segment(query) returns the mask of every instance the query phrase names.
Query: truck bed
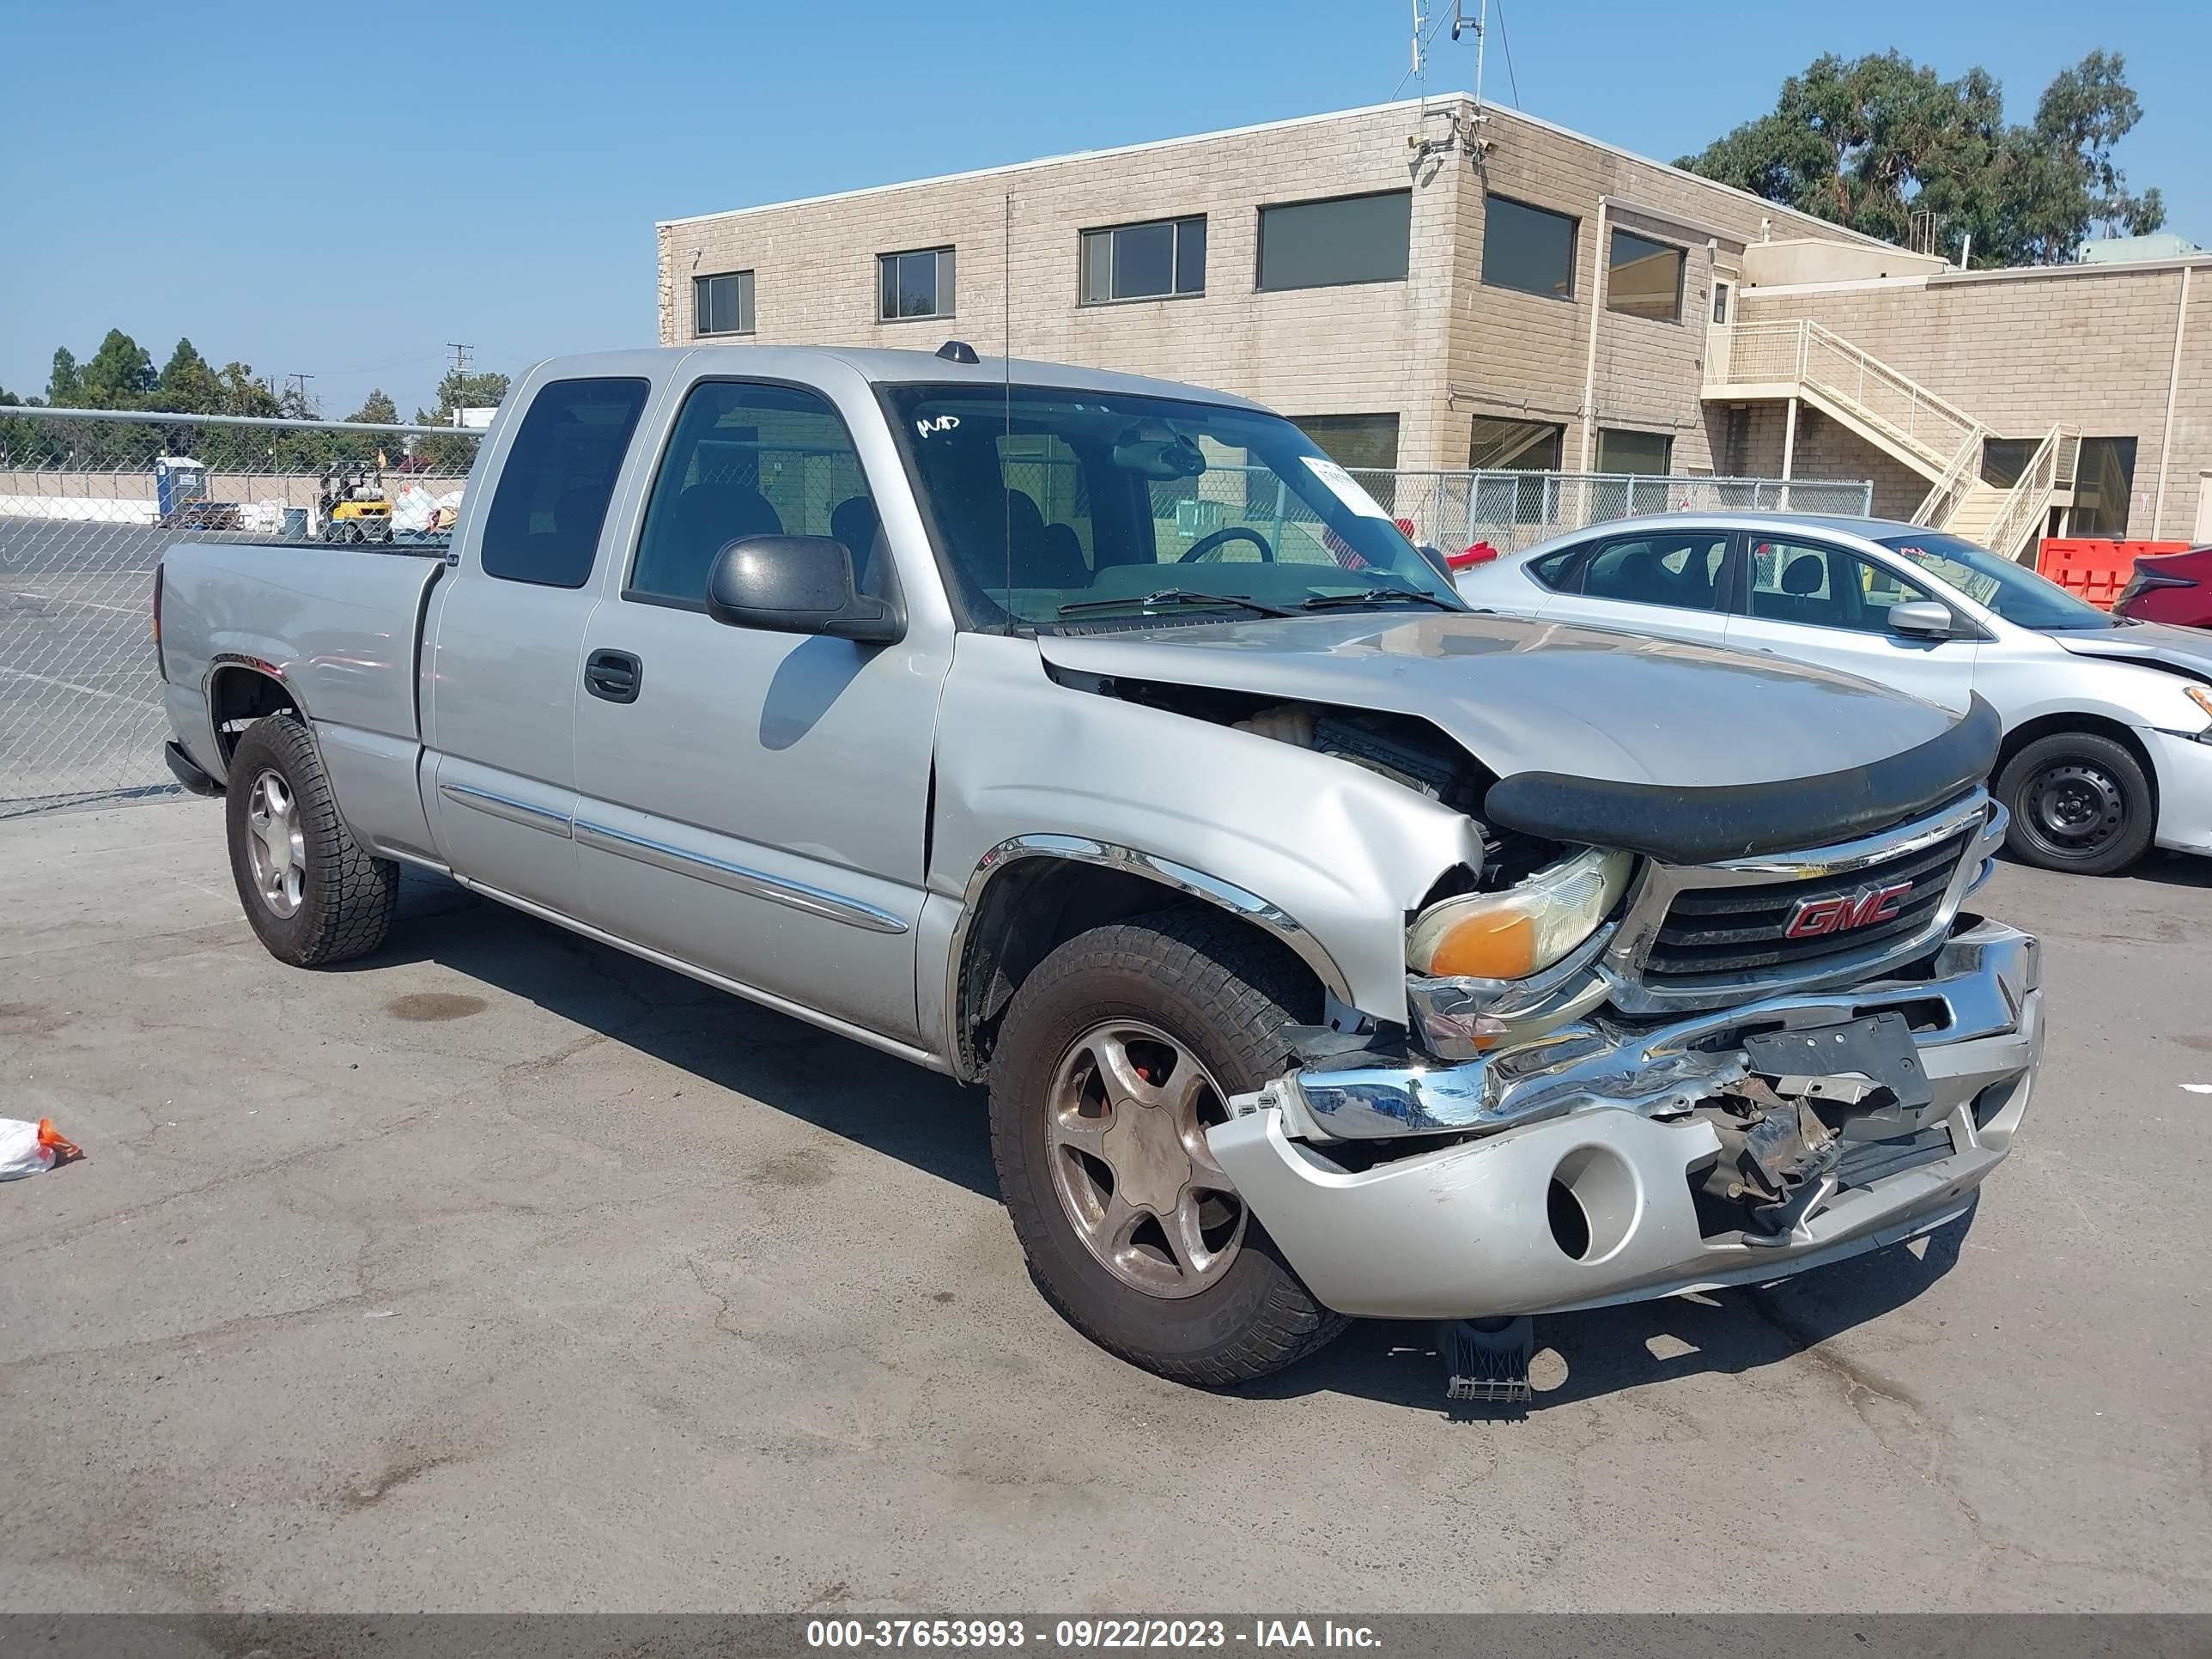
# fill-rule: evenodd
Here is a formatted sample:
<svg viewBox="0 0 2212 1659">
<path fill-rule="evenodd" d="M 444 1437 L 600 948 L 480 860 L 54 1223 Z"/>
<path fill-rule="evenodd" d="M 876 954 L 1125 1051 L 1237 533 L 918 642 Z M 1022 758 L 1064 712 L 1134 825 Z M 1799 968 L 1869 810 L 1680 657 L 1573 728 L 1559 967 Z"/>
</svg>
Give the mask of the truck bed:
<svg viewBox="0 0 2212 1659">
<path fill-rule="evenodd" d="M 426 600 L 446 568 L 443 546 L 339 547 L 303 543 L 218 542 L 193 539 L 173 543 L 162 554 L 161 640 L 170 712 L 187 751 L 198 764 L 219 778 L 224 767 L 208 701 L 218 671 L 233 665 L 270 672 L 289 687 L 328 744 L 392 751 L 411 749 L 419 737 L 417 685 L 418 647 Z"/>
</svg>

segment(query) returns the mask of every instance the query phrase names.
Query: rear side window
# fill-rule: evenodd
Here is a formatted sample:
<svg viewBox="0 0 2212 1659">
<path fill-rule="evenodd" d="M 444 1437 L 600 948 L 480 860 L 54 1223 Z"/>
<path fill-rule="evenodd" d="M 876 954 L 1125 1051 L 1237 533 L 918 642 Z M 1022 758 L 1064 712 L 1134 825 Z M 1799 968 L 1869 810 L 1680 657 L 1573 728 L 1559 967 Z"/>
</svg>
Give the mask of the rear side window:
<svg viewBox="0 0 2212 1659">
<path fill-rule="evenodd" d="M 1582 570 L 1581 592 L 1587 597 L 1709 611 L 1726 609 L 1722 578 L 1727 547 L 1726 535 L 1708 532 L 1626 538 L 1605 544 Z"/>
<path fill-rule="evenodd" d="M 484 573 L 498 579 L 565 588 L 580 588 L 589 580 L 599 536 L 625 452 L 647 394 L 649 382 L 641 378 L 596 378 L 550 381 L 536 394 L 507 455 L 485 522 L 481 556 Z"/>
<path fill-rule="evenodd" d="M 1587 550 L 1586 545 L 1577 545 L 1553 553 L 1532 562 L 1528 568 L 1530 575 L 1544 586 L 1557 591 L 1571 592 L 1574 588 L 1571 568 Z"/>
</svg>

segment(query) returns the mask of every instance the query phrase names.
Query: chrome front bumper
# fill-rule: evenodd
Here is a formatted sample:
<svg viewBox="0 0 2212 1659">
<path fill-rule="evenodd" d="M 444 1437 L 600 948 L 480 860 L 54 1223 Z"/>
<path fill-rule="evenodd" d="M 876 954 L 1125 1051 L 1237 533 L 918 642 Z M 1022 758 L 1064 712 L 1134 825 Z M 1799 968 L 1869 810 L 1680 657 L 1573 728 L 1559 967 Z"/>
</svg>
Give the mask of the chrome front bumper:
<svg viewBox="0 0 2212 1659">
<path fill-rule="evenodd" d="M 1632 1033 L 1616 1026 L 1578 1025 L 1573 1036 L 1467 1064 L 1300 1072 L 1232 1103 L 1237 1115 L 1208 1133 L 1212 1151 L 1258 1220 L 1322 1303 L 1346 1315 L 1410 1318 L 1486 1317 L 1593 1307 L 1731 1284 L 1767 1282 L 1924 1232 L 1971 1207 L 1979 1182 L 2005 1154 L 2026 1108 L 2043 1037 L 2036 940 L 2002 924 L 1982 921 L 1954 935 L 1938 953 L 1932 979 L 1884 982 L 1819 996 L 1781 997 Z M 1919 1150 L 1885 1174 L 1881 1157 L 1846 1163 L 1840 1184 L 1779 1238 L 1703 1231 L 1691 1173 L 1720 1156 L 1721 1140 L 1707 1120 L 1683 1115 L 1696 1101 L 1748 1074 L 1735 1030 L 1820 1025 L 1893 1009 L 1907 1013 L 1933 1097 L 1926 1133 L 1948 1135 L 1948 1151 Z M 1346 1136 L 1478 1130 L 1503 1121 L 1513 1127 L 1359 1170 L 1331 1161 L 1328 1141 Z M 1554 1184 L 1565 1187 L 1588 1224 L 1588 1245 L 1571 1255 L 1553 1227 Z"/>
</svg>

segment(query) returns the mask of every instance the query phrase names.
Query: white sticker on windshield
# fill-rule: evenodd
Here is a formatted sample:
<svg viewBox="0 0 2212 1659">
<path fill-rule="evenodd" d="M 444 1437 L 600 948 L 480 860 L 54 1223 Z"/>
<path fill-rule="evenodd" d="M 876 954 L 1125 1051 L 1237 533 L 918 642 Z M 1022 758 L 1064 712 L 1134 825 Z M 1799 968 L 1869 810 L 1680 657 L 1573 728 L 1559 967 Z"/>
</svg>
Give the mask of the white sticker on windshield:
<svg viewBox="0 0 2212 1659">
<path fill-rule="evenodd" d="M 1357 514 L 1390 521 L 1390 516 L 1342 466 L 1324 457 L 1307 456 L 1303 458 L 1305 465 L 1321 483 L 1347 507 Z"/>
</svg>

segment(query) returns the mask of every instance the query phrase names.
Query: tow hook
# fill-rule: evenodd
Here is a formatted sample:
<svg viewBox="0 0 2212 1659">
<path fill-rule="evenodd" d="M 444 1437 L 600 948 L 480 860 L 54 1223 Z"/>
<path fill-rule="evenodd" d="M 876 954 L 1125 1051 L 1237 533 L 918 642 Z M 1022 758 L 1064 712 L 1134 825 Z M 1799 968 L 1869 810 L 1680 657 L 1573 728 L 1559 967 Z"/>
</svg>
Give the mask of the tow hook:
<svg viewBox="0 0 2212 1659">
<path fill-rule="evenodd" d="M 1528 1371 L 1534 1357 L 1533 1318 L 1524 1315 L 1504 1318 L 1444 1321 L 1437 1328 L 1437 1346 L 1448 1376 L 1447 1398 L 1449 1401 L 1525 1406 L 1533 1399 Z"/>
</svg>

